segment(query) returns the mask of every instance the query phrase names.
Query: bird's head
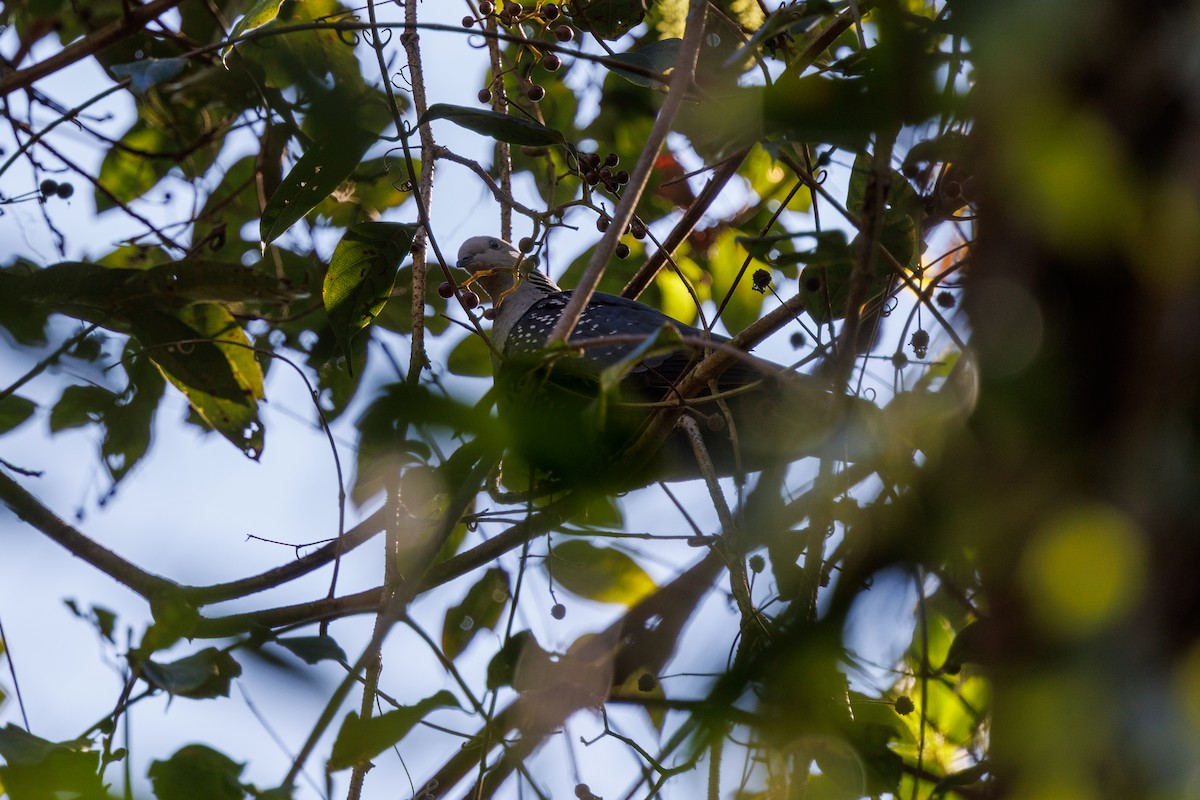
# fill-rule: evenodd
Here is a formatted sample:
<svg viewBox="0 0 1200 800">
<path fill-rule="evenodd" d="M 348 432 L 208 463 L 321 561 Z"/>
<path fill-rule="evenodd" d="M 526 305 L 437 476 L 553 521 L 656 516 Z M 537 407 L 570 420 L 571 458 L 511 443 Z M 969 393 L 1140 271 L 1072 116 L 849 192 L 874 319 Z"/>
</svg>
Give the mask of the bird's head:
<svg viewBox="0 0 1200 800">
<path fill-rule="evenodd" d="M 457 266 L 472 273 L 464 285 L 476 283 L 484 289 L 496 304 L 517 285 L 518 271 L 534 268 L 535 259 L 525 257 L 510 243 L 497 237 L 485 236 L 475 236 L 464 241 L 458 252 Z"/>
</svg>

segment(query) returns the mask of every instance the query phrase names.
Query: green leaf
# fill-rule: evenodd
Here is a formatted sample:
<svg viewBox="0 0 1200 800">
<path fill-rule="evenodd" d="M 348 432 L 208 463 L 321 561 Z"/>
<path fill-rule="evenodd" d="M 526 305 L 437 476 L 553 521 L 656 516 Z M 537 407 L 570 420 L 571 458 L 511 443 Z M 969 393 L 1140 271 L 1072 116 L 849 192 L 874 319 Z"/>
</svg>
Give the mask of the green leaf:
<svg viewBox="0 0 1200 800">
<path fill-rule="evenodd" d="M 20 425 L 32 415 L 37 406 L 33 401 L 16 394 L 11 394 L 0 399 L 0 434 L 6 433 Z"/>
<path fill-rule="evenodd" d="M 602 38 L 612 40 L 619 38 L 642 22 L 647 11 L 653 4 L 654 0 L 576 0 L 571 5 L 572 21 L 582 29 L 591 31 Z"/>
<path fill-rule="evenodd" d="M 648 574 L 629 556 L 613 548 L 601 548 L 581 539 L 570 539 L 553 547 L 547 565 L 555 581 L 568 590 L 581 597 L 602 602 L 619 603 L 630 607 L 654 591 L 657 586 Z"/>
<path fill-rule="evenodd" d="M 662 81 L 649 77 L 642 73 L 625 70 L 613 66 L 611 62 L 616 61 L 646 70 L 665 74 L 675 64 L 682 39 L 670 38 L 658 41 L 635 50 L 611 56 L 603 64 L 614 73 L 636 85 L 652 88 L 662 87 Z"/>
<path fill-rule="evenodd" d="M 238 800 L 247 794 L 240 782 L 240 777 L 245 765 L 234 761 L 222 753 L 203 745 L 194 744 L 185 746 L 176 752 L 166 761 L 156 760 L 149 766 L 148 774 L 153 785 L 155 797 L 162 800 Z"/>
<path fill-rule="evenodd" d="M 454 660 L 479 632 L 493 628 L 497 624 L 510 596 L 510 586 L 508 573 L 498 566 L 487 570 L 484 574 L 467 592 L 463 600 L 457 605 L 447 610 L 444 620 L 442 639 L 443 653 L 449 659 Z"/>
<path fill-rule="evenodd" d="M 742 244 L 737 241 L 737 231 L 731 228 L 719 234 L 712 250 L 712 255 L 708 262 L 712 277 L 711 291 L 718 302 L 722 302 L 726 294 L 733 291 L 720 319 L 729 331 L 736 333 L 757 320 L 760 315 L 765 295 L 754 290 L 751 277 L 756 269 L 766 268 L 766 264 L 753 259 L 735 287 L 734 282 L 748 254 Z"/>
<path fill-rule="evenodd" d="M 347 715 L 337 735 L 327 767 L 331 771 L 346 769 L 369 760 L 398 742 L 432 710 L 447 707 L 460 707 L 457 700 L 449 691 L 443 690 L 411 706 L 399 708 L 376 717 L 361 719 L 357 713 L 352 712 Z"/>
<path fill-rule="evenodd" d="M 489 690 L 495 690 L 503 686 L 510 686 L 514 684 L 518 668 L 522 658 L 547 659 L 548 655 L 540 646 L 531 632 L 526 629 L 512 635 L 489 661 L 486 674 L 486 685 Z"/>
<path fill-rule="evenodd" d="M 277 238 L 324 199 L 349 177 L 375 139 L 374 135 L 357 130 L 341 131 L 337 137 L 315 141 L 298 161 L 266 203 L 260 222 L 260 239 L 264 247 Z"/>
<path fill-rule="evenodd" d="M 480 336 L 471 334 L 456 345 L 447 357 L 447 367 L 452 374 L 468 377 L 490 377 L 494 373 L 491 358 L 491 352 L 486 343 Z"/>
<path fill-rule="evenodd" d="M 417 226 L 399 223 L 369 222 L 349 228 L 335 249 L 323 286 L 323 299 L 333 333 L 343 352 L 349 359 L 353 335 L 370 323 L 383 307 L 392 291 L 399 265 L 411 248 Z"/>
<path fill-rule="evenodd" d="M 333 638 L 327 635 L 310 636 L 280 637 L 272 641 L 284 647 L 309 664 L 315 664 L 324 660 L 329 660 L 342 662 L 346 661 L 346 656 L 343 650 Z"/>
<path fill-rule="evenodd" d="M 131 313 L 131 327 L 165 377 L 183 393 L 199 416 L 252 459 L 258 460 L 263 450 L 265 433 L 258 416 L 257 402 L 264 397 L 262 369 L 250 347 L 249 339 L 228 310 L 217 304 L 198 304 L 179 310 L 175 315 L 147 305 L 136 306 L 136 314 Z"/>
<path fill-rule="evenodd" d="M 221 350 L 203 332 L 192 327 L 177 316 L 158 307 L 147 304 L 141 304 L 130 310 L 130 326 L 134 335 L 147 350 L 148 354 L 170 380 L 180 385 L 224 399 L 239 401 L 245 397 L 245 391 Z"/>
<path fill-rule="evenodd" d="M 238 21 L 230 31 L 229 40 L 234 40 L 246 33 L 262 26 L 274 20 L 277 16 L 283 0 L 257 0 Z M 220 51 L 223 64 L 234 48 L 234 45 L 228 45 Z"/>
<path fill-rule="evenodd" d="M 240 665 L 229 653 L 210 646 L 194 654 L 170 663 L 159 663 L 148 659 L 142 666 L 142 677 L 150 684 L 175 696 L 203 699 L 229 695 L 231 681 L 242 673 Z"/>
<path fill-rule="evenodd" d="M 0 769 L 0 782 L 7 797 L 17 800 L 37 800 L 54 797 L 70 797 L 82 800 L 106 800 L 108 796 L 103 787 L 98 771 L 100 758 L 99 753 L 86 750 L 88 743 L 84 741 L 57 743 L 40 738 L 10 723 L 0 730 L 0 756 L 5 763 Z"/>
<path fill-rule="evenodd" d="M 558 131 L 531 120 L 487 110 L 442 103 L 438 103 L 429 107 L 417 123 L 423 125 L 438 119 L 445 119 L 459 126 L 497 140 L 519 145 L 534 146 L 560 145 L 566 143 L 564 136 Z"/>
<path fill-rule="evenodd" d="M 162 131 L 151 127 L 142 119 L 137 119 L 120 139 L 122 147 L 112 147 L 106 153 L 102 161 L 97 181 L 106 191 L 95 190 L 94 196 L 97 213 L 116 207 L 118 202 L 129 203 L 141 197 L 158 183 L 171 167 L 173 162 L 160 158 L 144 155 L 170 151 L 174 148 L 170 137 Z"/>
</svg>

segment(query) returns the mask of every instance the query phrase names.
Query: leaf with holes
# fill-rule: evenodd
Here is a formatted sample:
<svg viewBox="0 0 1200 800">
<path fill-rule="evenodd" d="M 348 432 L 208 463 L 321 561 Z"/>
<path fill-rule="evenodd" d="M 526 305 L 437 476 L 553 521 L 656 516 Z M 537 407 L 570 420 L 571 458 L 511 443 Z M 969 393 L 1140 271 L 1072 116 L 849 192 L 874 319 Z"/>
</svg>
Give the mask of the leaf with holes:
<svg viewBox="0 0 1200 800">
<path fill-rule="evenodd" d="M 336 138 L 318 141 L 308 148 L 266 203 L 260 221 L 260 237 L 263 247 L 276 239 L 334 191 L 351 175 L 374 140 L 374 136 L 360 130 L 353 130 L 339 134 Z"/>
<path fill-rule="evenodd" d="M 601 548 L 581 539 L 572 539 L 554 546 L 547 563 L 554 581 L 574 594 L 588 599 L 631 606 L 654 591 L 657 586 L 648 574 L 629 556 L 613 548 Z"/>
<path fill-rule="evenodd" d="M 348 361 L 351 353 L 351 339 L 379 313 L 389 298 L 400 264 L 411 248 L 417 226 L 402 223 L 368 222 L 349 228 L 335 249 L 323 285 L 323 300 L 334 336 Z"/>
<path fill-rule="evenodd" d="M 560 145 L 566 143 L 564 136 L 558 131 L 531 120 L 492 111 L 442 103 L 438 103 L 429 107 L 417 124 L 422 125 L 438 119 L 444 119 L 464 128 L 497 140 L 519 145 L 534 146 Z"/>
</svg>

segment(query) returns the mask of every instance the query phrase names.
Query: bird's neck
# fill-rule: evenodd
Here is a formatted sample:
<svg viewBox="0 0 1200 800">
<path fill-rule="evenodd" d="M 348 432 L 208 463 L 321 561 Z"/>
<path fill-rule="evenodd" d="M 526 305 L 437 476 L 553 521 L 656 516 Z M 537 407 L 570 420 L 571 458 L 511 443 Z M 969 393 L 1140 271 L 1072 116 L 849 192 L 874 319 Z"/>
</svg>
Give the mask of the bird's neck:
<svg viewBox="0 0 1200 800">
<path fill-rule="evenodd" d="M 475 281 L 490 297 L 496 313 L 492 330 L 492 339 L 498 349 L 503 352 L 509 332 L 532 306 L 544 297 L 561 289 L 544 274 L 531 270 L 522 276 L 519 283 L 515 283 L 514 271 L 499 270 L 492 274 L 480 274 Z"/>
</svg>

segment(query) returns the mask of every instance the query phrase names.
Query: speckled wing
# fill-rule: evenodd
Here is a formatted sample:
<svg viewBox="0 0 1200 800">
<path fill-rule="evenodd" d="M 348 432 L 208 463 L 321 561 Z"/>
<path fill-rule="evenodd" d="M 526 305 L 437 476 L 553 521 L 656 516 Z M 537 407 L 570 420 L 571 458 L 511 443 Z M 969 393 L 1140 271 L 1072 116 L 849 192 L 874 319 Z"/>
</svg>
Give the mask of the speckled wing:
<svg viewBox="0 0 1200 800">
<path fill-rule="evenodd" d="M 609 294 L 596 293 L 585 308 L 571 337 L 573 341 L 580 342 L 607 337 L 647 337 L 655 335 L 665 325 L 671 325 L 684 336 L 697 339 L 710 338 L 715 341 L 728 341 L 721 337 L 684 324 L 642 303 Z M 568 303 L 572 292 L 562 291 L 550 294 L 535 303 L 509 332 L 505 348 L 506 355 L 517 356 L 538 351 L 544 347 L 549 334 Z M 691 364 L 699 360 L 702 354 L 689 347 L 667 353 L 650 356 L 631 370 L 625 381 L 646 390 L 667 388 L 675 383 Z M 638 347 L 638 341 L 584 347 L 580 358 L 572 360 L 571 372 L 598 377 L 605 368 L 622 360 Z"/>
</svg>

